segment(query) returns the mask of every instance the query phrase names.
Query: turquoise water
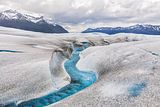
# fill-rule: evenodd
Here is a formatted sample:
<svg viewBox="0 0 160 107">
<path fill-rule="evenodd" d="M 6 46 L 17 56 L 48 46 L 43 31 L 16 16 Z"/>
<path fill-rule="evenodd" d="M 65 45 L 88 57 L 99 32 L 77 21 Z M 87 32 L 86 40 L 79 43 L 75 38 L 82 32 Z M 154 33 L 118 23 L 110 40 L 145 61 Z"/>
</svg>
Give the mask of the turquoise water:
<svg viewBox="0 0 160 107">
<path fill-rule="evenodd" d="M 0 50 L 0 52 L 7 52 L 16 53 L 20 53 L 20 51 L 10 50 Z"/>
<path fill-rule="evenodd" d="M 137 97 L 139 94 L 140 96 L 140 94 L 146 86 L 146 83 L 144 82 L 136 84 L 135 84 L 128 89 L 128 90 L 130 97 Z"/>
<path fill-rule="evenodd" d="M 74 47 L 74 50 L 72 54 L 71 58 L 64 63 L 64 66 L 69 75 L 70 75 L 71 79 L 71 83 L 68 85 L 54 92 L 49 94 L 42 97 L 37 98 L 26 101 L 19 104 L 18 103 L 18 107 L 43 107 L 52 104 L 61 100 L 67 97 L 76 93 L 89 86 L 95 82 L 97 78 L 96 79 L 96 74 L 94 72 L 90 71 L 84 72 L 86 71 L 80 71 L 76 66 L 76 64 L 80 58 L 79 55 L 80 52 L 89 46 L 88 43 L 84 42 L 82 47 Z"/>
</svg>

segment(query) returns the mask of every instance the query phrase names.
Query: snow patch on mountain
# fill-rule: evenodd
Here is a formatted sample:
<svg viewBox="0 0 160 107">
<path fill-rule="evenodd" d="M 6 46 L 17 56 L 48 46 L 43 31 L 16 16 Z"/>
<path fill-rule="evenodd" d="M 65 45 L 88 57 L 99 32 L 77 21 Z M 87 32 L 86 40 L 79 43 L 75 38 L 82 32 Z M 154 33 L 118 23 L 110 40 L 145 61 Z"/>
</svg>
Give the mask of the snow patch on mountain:
<svg viewBox="0 0 160 107">
<path fill-rule="evenodd" d="M 22 20 L 26 20 L 31 22 L 36 23 L 40 22 L 45 21 L 48 23 L 53 24 L 53 20 L 49 19 L 51 18 L 46 18 L 42 16 L 38 16 L 36 17 L 31 15 L 25 14 L 23 14 L 15 10 L 13 10 L 9 9 L 11 10 L 6 10 L 0 13 L 0 19 L 7 20 L 18 20 L 16 19 Z"/>
</svg>

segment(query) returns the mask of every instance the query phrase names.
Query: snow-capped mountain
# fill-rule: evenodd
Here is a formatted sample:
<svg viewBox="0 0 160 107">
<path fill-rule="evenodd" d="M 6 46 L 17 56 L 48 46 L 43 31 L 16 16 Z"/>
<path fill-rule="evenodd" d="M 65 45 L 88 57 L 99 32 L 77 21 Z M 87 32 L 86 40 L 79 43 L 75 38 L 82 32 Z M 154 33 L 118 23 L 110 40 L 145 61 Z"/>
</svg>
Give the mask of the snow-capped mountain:
<svg viewBox="0 0 160 107">
<path fill-rule="evenodd" d="M 51 21 L 45 19 L 43 16 L 37 17 L 31 15 L 23 14 L 19 12 L 18 12 L 15 10 L 7 10 L 0 13 L 0 26 L 15 28 L 20 29 L 32 31 L 38 32 L 51 33 L 68 33 L 68 31 L 66 30 L 61 26 L 60 25 L 51 23 Z"/>
<path fill-rule="evenodd" d="M 93 28 L 89 28 L 81 33 L 85 33 L 98 32 L 109 34 L 125 33 L 130 33 L 141 34 L 156 35 L 160 35 L 160 26 L 156 25 L 143 25 L 137 24 L 137 25 L 126 27 L 107 27 Z"/>
</svg>

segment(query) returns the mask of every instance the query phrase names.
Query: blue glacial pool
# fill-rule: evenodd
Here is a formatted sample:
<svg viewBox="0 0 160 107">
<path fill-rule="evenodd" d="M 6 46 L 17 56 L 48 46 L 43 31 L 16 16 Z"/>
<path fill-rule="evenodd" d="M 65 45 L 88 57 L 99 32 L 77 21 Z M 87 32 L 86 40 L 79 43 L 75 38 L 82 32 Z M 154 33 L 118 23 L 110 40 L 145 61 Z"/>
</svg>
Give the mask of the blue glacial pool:
<svg viewBox="0 0 160 107">
<path fill-rule="evenodd" d="M 8 107 L 39 107 L 43 107 L 52 104 L 61 100 L 76 93 L 89 86 L 95 82 L 96 82 L 97 78 L 95 73 L 91 71 L 80 71 L 76 66 L 76 64 L 80 58 L 79 55 L 79 53 L 83 50 L 88 47 L 88 43 L 83 43 L 83 46 L 81 47 L 75 47 L 73 52 L 71 58 L 67 60 L 64 64 L 64 66 L 69 75 L 70 75 L 71 79 L 71 83 L 60 89 L 54 92 L 50 93 L 47 95 L 37 98 L 26 101 L 21 103 L 17 105 L 13 104 L 10 105 L 12 106 L 5 106 Z"/>
</svg>

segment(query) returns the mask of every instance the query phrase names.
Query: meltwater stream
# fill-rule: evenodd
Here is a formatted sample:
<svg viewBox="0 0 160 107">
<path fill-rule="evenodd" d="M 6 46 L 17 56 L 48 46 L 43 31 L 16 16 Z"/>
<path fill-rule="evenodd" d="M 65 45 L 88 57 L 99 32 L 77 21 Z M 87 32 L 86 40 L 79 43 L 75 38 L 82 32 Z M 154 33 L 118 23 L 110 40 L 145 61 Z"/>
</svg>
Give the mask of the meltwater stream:
<svg viewBox="0 0 160 107">
<path fill-rule="evenodd" d="M 4 52 L 15 53 L 23 53 L 21 51 L 9 50 L 0 50 L 0 52 Z"/>
<path fill-rule="evenodd" d="M 61 100 L 67 97 L 76 93 L 85 88 L 89 86 L 95 82 L 97 78 L 95 73 L 91 71 L 80 71 L 76 66 L 76 64 L 80 58 L 79 53 L 83 50 L 89 46 L 87 42 L 86 42 L 82 44 L 84 45 L 80 47 L 77 47 L 79 46 L 74 47 L 74 50 L 72 54 L 70 59 L 67 60 L 64 64 L 65 69 L 70 76 L 71 78 L 71 83 L 60 89 L 47 95 L 37 98 L 26 101 L 14 106 L 23 107 L 43 107 L 52 104 Z M 13 105 L 9 106 L 12 107 L 12 106 Z"/>
</svg>

